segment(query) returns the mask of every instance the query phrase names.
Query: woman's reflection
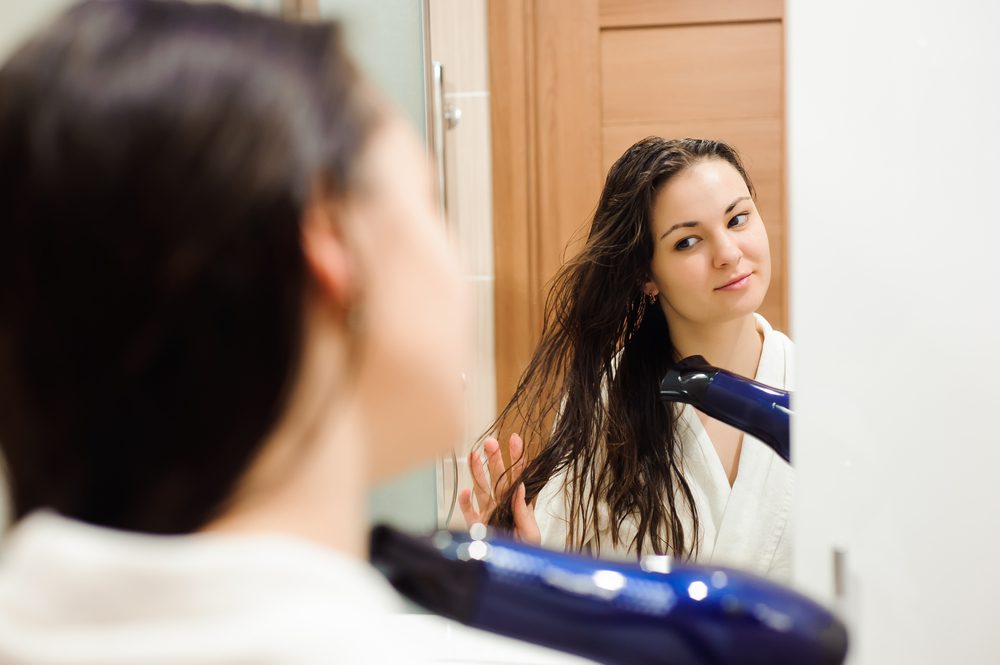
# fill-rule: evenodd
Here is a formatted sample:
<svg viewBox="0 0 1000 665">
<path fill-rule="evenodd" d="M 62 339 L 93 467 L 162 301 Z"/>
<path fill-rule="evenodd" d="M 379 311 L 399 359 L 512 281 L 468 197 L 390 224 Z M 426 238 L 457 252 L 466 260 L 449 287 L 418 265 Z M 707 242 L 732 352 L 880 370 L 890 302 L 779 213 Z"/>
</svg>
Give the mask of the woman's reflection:
<svg viewBox="0 0 1000 665">
<path fill-rule="evenodd" d="M 633 145 L 610 169 L 583 251 L 560 271 L 549 294 L 543 335 L 513 397 L 491 428 L 493 432 L 520 430 L 508 438 L 512 468 L 505 469 L 497 439 L 485 439 L 486 468 L 475 450 L 468 456 L 475 487 L 459 495 L 466 522 L 484 521 L 549 547 L 585 550 L 601 556 L 621 557 L 657 553 L 722 563 L 781 578 L 790 575 L 790 534 L 788 530 L 794 471 L 762 443 L 685 405 L 664 406 L 658 399 L 658 382 L 672 362 L 697 353 L 717 366 L 777 387 L 792 389 L 793 345 L 757 313 L 769 286 L 771 266 L 766 229 L 755 205 L 752 183 L 736 151 L 724 143 L 709 140 L 648 138 Z"/>
</svg>

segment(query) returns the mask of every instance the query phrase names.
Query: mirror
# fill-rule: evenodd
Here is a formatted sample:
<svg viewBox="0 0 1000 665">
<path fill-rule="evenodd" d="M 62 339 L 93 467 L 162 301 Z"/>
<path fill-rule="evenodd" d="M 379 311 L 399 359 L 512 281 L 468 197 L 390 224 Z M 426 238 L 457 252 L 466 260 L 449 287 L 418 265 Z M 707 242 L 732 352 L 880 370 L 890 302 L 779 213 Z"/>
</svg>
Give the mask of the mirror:
<svg viewBox="0 0 1000 665">
<path fill-rule="evenodd" d="M 759 312 L 778 330 L 788 330 L 783 174 L 782 15 L 780 8 L 756 7 L 753 15 L 701 15 L 691 8 L 641 10 L 614 2 L 573 4 L 586 20 L 565 26 L 556 13 L 538 12 L 531 26 L 515 20 L 525 3 L 441 0 L 370 3 L 331 0 L 315 3 L 318 14 L 343 19 L 362 66 L 424 132 L 436 155 L 449 231 L 461 256 L 473 309 L 474 351 L 466 365 L 467 426 L 463 440 L 455 443 L 456 455 L 374 492 L 371 518 L 422 531 L 436 524 L 461 529 L 465 523 L 455 503 L 459 490 L 473 485 L 465 457 L 512 393 L 539 336 L 546 286 L 566 257 L 578 251 L 606 172 L 625 148 L 646 135 L 713 137 L 730 143 L 739 150 L 756 187 L 756 206 L 769 234 L 771 263 L 770 288 Z M 544 56 L 525 47 L 534 35 L 544 35 Z M 735 482 L 737 462 L 732 458 L 728 482 Z M 510 65 L 490 68 L 490 58 Z M 720 502 L 729 489 L 717 487 Z"/>
<path fill-rule="evenodd" d="M 998 447 L 992 440 L 997 326 L 992 255 L 996 233 L 984 195 L 995 187 L 998 91 L 986 71 L 999 60 L 992 33 L 998 9 L 877 8 L 766 0 L 718 3 L 681 0 L 229 0 L 234 4 L 289 16 L 339 18 L 360 66 L 421 132 L 439 171 L 438 191 L 472 305 L 472 351 L 465 362 L 466 426 L 460 440 L 441 443 L 456 452 L 371 492 L 369 518 L 416 532 L 467 526 L 457 497 L 474 485 L 466 455 L 484 450 L 483 432 L 512 397 L 539 343 L 552 281 L 568 263 L 583 283 L 568 292 L 566 318 L 586 333 L 553 348 L 561 361 L 589 351 L 591 372 L 567 380 L 557 363 L 542 363 L 518 403 L 534 428 L 525 455 L 534 462 L 525 495 L 532 508 L 504 516 L 525 539 L 613 558 L 663 551 L 743 568 L 788 583 L 795 540 L 798 584 L 834 605 L 869 635 L 851 656 L 859 662 L 940 662 L 959 653 L 972 663 L 991 647 L 988 596 L 980 591 L 995 586 L 997 543 L 988 525 Z M 777 388 L 795 390 L 795 352 L 787 336 L 793 323 L 811 347 L 802 402 L 810 410 L 795 427 L 809 445 L 790 464 L 706 409 L 661 405 L 663 369 L 682 366 L 704 378 L 720 369 Z M 619 284 L 606 276 L 632 254 L 591 250 L 587 262 L 569 263 L 587 249 L 592 219 L 608 247 L 629 244 L 603 229 L 636 221 L 650 238 L 649 270 Z M 31 29 L 73 0 L 37 0 L 0 9 L 0 58 Z M 961 585 L 928 538 L 941 525 L 957 527 L 965 541 Z M 715 138 L 735 148 L 756 191 L 724 147 L 650 142 L 623 154 L 646 136 Z M 923 356 L 948 358 L 948 391 L 929 391 Z M 902 604 L 922 609 L 938 631 L 914 631 L 911 613 L 870 611 Z M 742 328 L 706 315 L 718 301 L 742 308 Z M 647 178 L 653 204 L 628 208 L 629 183 Z M 913 262 L 902 270 L 907 278 L 933 267 L 933 280 L 903 280 L 884 248 Z M 919 453 L 942 445 L 961 444 L 959 464 Z M 764 273 L 737 268 L 763 266 L 767 254 L 766 294 L 739 300 Z M 616 346 L 586 351 L 586 339 L 609 328 Z M 795 222 L 796 293 L 790 298 L 789 238 Z M 961 221 L 947 246 L 933 232 L 944 219 Z M 505 429 L 492 470 L 512 462 Z M 664 154 L 681 148 L 694 156 L 673 170 Z M 613 191 L 615 204 L 597 209 L 601 191 Z M 686 589 L 694 601 L 704 600 L 708 585 Z M 729 276 L 698 297 L 699 289 L 732 268 Z M 843 178 L 849 184 L 833 198 L 828 189 Z M 668 519 L 643 524 L 661 508 Z M 414 622 L 411 633 L 433 630 Z"/>
<path fill-rule="evenodd" d="M 247 0 L 235 3 L 273 12 L 339 18 L 360 65 L 422 133 L 437 161 L 449 232 L 459 252 L 472 311 L 473 351 L 465 365 L 467 424 L 461 441 L 451 442 L 456 453 L 374 491 L 370 501 L 371 519 L 422 532 L 439 525 L 462 529 L 465 522 L 455 500 L 460 489 L 472 486 L 466 455 L 512 394 L 538 340 L 548 284 L 565 260 L 580 250 L 608 169 L 627 147 L 645 135 L 711 137 L 730 142 L 740 151 L 756 188 L 756 205 L 770 239 L 771 281 L 760 311 L 776 330 L 788 330 L 784 203 L 782 9 L 770 3 L 749 3 L 738 12 L 679 3 L 644 7 L 625 1 L 550 2 L 467 0 L 298 0 Z M 14 20 L 5 23 L 13 40 L 65 1 L 54 0 L 22 10 L 23 28 Z M 728 495 L 728 486 L 713 487 L 719 498 Z"/>
<path fill-rule="evenodd" d="M 477 312 L 477 354 L 468 372 L 469 434 L 458 450 L 458 469 L 445 460 L 439 486 L 439 518 L 453 527 L 465 526 L 459 510 L 451 510 L 455 478 L 462 489 L 473 484 L 464 458 L 485 427 L 512 396 L 537 344 L 550 283 L 566 260 L 582 250 L 608 170 L 628 147 L 647 136 L 711 138 L 731 144 L 740 155 L 756 192 L 747 211 L 733 210 L 732 218 L 746 211 L 766 230 L 767 242 L 753 254 L 746 246 L 742 266 L 770 263 L 769 285 L 756 311 L 763 317 L 751 334 L 758 346 L 752 359 L 727 368 L 781 388 L 793 388 L 793 347 L 786 336 L 789 320 L 784 175 L 783 6 L 758 1 L 739 7 L 704 7 L 703 3 L 567 2 L 459 2 L 429 1 L 432 57 L 445 65 L 445 100 L 461 108 L 462 122 L 447 134 L 448 218 L 466 263 Z M 756 440 L 748 444 L 739 433 L 687 407 L 681 420 L 697 434 L 678 444 L 688 451 L 689 484 L 701 529 L 700 556 L 788 579 L 791 529 L 787 529 L 793 471 Z M 538 509 L 544 545 L 557 545 L 571 534 L 554 523 L 570 519 L 558 509 Z M 724 365 L 733 360 L 717 348 L 677 342 L 682 346 Z M 590 551 L 609 556 L 632 556 L 630 548 L 590 542 Z M 668 215 L 698 215 L 678 203 Z M 739 200 L 743 179 L 729 182 Z M 693 241 L 717 242 L 714 231 Z M 667 293 L 649 306 L 663 308 Z"/>
</svg>

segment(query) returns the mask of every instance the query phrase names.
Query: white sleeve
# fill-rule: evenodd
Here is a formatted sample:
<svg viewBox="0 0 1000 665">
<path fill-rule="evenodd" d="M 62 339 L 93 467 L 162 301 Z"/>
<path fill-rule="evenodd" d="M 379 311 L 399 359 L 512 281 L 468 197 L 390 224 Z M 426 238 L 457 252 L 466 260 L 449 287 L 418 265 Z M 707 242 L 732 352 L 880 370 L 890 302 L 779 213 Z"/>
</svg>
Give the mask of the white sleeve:
<svg viewBox="0 0 1000 665">
<path fill-rule="evenodd" d="M 556 550 L 566 550 L 568 545 L 569 524 L 567 504 L 566 474 L 564 470 L 549 479 L 537 496 L 534 509 L 535 516 L 541 535 L 541 545 L 546 548 Z"/>
</svg>

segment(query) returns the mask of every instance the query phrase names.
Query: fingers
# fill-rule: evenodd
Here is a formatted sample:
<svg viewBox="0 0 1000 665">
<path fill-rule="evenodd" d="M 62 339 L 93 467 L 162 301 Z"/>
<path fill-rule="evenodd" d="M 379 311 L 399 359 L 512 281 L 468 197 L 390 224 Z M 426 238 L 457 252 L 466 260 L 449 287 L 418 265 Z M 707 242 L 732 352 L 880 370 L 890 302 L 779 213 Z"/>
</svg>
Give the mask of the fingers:
<svg viewBox="0 0 1000 665">
<path fill-rule="evenodd" d="M 524 448 L 523 440 L 517 433 L 511 435 L 508 443 L 511 462 L 511 471 L 510 476 L 515 479 L 521 478 L 525 464 L 523 452 Z"/>
<path fill-rule="evenodd" d="M 504 494 L 519 477 L 524 468 L 523 451 L 524 445 L 520 435 L 513 434 L 508 442 L 512 461 L 512 466 L 508 474 L 497 439 L 489 436 L 484 442 L 483 447 L 486 457 L 486 470 L 478 452 L 472 450 L 467 458 L 473 481 L 473 491 L 462 491 L 460 498 L 460 506 L 467 523 L 471 526 L 474 522 L 488 520 L 495 506 L 495 497 Z M 478 512 L 473 505 L 473 495 L 478 505 Z M 497 484 L 495 489 L 491 484 L 491 480 Z"/>
<path fill-rule="evenodd" d="M 525 498 L 526 491 L 524 484 L 520 483 L 512 498 L 512 509 L 514 517 L 515 531 L 518 538 L 529 544 L 540 545 L 541 541 L 540 531 L 533 511 L 527 504 Z"/>
<path fill-rule="evenodd" d="M 474 524 L 481 521 L 480 516 L 473 506 L 472 495 L 472 490 L 466 489 L 461 491 L 458 498 L 459 502 L 459 506 L 463 515 L 467 527 L 470 527 Z"/>
<path fill-rule="evenodd" d="M 489 468 L 490 477 L 497 486 L 495 490 L 495 495 L 501 495 L 506 491 L 510 481 L 509 474 L 505 474 L 505 467 L 500 450 L 499 442 L 493 438 L 487 438 L 484 443 L 483 447 L 487 457 L 487 464 Z"/>
<path fill-rule="evenodd" d="M 479 509 L 480 515 L 487 516 L 492 511 L 493 505 L 492 493 L 489 480 L 486 475 L 481 458 L 475 450 L 469 453 L 469 465 L 474 485 L 474 490 Z"/>
</svg>

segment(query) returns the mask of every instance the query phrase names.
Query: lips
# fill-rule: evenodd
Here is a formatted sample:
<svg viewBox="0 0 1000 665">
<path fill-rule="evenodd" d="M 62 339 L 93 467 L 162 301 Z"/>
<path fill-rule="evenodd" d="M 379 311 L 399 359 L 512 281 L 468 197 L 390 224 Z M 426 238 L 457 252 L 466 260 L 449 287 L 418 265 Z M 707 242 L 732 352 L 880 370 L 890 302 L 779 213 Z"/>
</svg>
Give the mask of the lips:
<svg viewBox="0 0 1000 665">
<path fill-rule="evenodd" d="M 753 273 L 749 272 L 736 277 L 721 286 L 716 288 L 715 290 L 735 290 L 743 287 L 748 279 Z"/>
</svg>

